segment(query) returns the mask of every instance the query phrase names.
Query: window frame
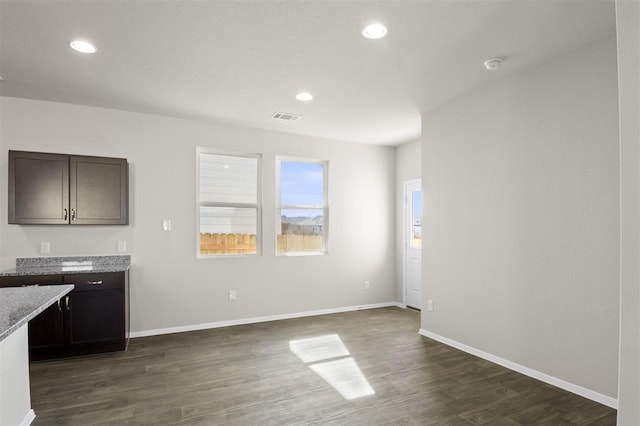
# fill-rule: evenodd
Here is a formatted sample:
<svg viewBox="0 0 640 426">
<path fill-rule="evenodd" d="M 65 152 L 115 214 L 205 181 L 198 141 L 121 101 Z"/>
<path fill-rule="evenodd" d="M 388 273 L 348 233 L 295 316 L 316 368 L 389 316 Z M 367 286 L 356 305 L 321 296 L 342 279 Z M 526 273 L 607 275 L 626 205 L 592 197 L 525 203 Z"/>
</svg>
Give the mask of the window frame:
<svg viewBox="0 0 640 426">
<path fill-rule="evenodd" d="M 275 208 L 275 229 L 274 248 L 276 256 L 308 256 L 325 255 L 329 254 L 329 192 L 328 188 L 329 184 L 329 161 L 315 159 L 281 155 L 275 156 L 275 178 L 276 182 L 275 189 Z M 281 233 L 282 228 L 281 213 L 282 209 L 288 209 L 313 210 L 317 209 L 323 211 L 323 246 L 321 251 L 301 251 L 279 252 L 277 238 Z M 290 162 L 321 164 L 323 167 L 323 206 L 299 205 L 281 205 L 281 162 Z"/>
<path fill-rule="evenodd" d="M 198 146 L 196 149 L 196 259 L 214 259 L 244 257 L 255 257 L 262 256 L 263 251 L 262 249 L 263 229 L 262 224 L 263 194 L 262 187 L 262 154 L 233 151 L 209 147 Z M 256 165 L 256 203 L 238 203 L 202 201 L 200 198 L 200 184 L 201 154 L 205 154 L 234 157 L 253 158 L 257 160 Z M 200 249 L 201 237 L 201 215 L 200 211 L 201 207 L 217 207 L 256 208 L 256 253 L 209 254 L 202 254 Z"/>
</svg>

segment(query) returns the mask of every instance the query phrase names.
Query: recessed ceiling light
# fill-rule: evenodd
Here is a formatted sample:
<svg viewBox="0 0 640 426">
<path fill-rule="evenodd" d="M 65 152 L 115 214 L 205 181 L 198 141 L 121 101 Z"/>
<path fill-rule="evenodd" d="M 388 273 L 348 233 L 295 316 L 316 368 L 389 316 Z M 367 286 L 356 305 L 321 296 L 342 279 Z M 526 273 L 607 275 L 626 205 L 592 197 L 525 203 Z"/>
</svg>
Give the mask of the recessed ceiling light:
<svg viewBox="0 0 640 426">
<path fill-rule="evenodd" d="M 313 96 L 309 93 L 305 92 L 301 92 L 296 95 L 296 99 L 300 101 L 309 101 L 313 99 Z"/>
<path fill-rule="evenodd" d="M 73 49 L 79 52 L 84 53 L 95 53 L 97 50 L 95 46 L 89 42 L 81 40 L 74 40 L 69 43 L 69 46 Z"/>
<path fill-rule="evenodd" d="M 373 23 L 366 26 L 362 31 L 362 35 L 367 38 L 372 39 L 378 39 L 384 37 L 387 33 L 387 28 L 383 25 L 379 23 Z"/>
<path fill-rule="evenodd" d="M 493 71 L 498 69 L 502 62 L 502 58 L 495 58 L 485 61 L 484 64 L 485 68 L 490 71 Z"/>
</svg>

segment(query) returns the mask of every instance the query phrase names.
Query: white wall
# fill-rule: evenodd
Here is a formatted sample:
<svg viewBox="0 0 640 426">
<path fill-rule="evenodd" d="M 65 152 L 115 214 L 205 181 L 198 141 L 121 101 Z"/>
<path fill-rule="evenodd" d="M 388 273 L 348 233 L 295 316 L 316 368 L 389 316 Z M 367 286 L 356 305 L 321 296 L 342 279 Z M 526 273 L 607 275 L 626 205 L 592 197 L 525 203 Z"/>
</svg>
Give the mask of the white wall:
<svg viewBox="0 0 640 426">
<path fill-rule="evenodd" d="M 619 169 L 616 43 L 613 37 L 497 83 L 456 100 L 431 113 L 423 115 L 422 131 L 423 189 L 427 192 L 423 260 L 423 306 L 428 298 L 434 301 L 435 312 L 422 312 L 422 329 L 586 390 L 595 398 L 614 403 L 617 396 L 619 289 Z"/>
<path fill-rule="evenodd" d="M 394 148 L 343 143 L 327 140 L 232 126 L 105 109 L 2 97 L 0 175 L 7 175 L 7 149 L 123 157 L 130 161 L 130 226 L 29 226 L 7 225 L 7 185 L 0 186 L 0 230 L 3 240 L 1 255 L 3 268 L 12 267 L 16 257 L 37 257 L 40 241 L 51 241 L 51 256 L 116 254 L 117 240 L 126 240 L 133 264 L 131 314 L 133 332 L 360 305 L 396 301 Z M 257 258 L 196 259 L 195 146 L 208 146 L 234 150 L 263 153 L 264 256 Z M 329 160 L 329 199 L 330 217 L 329 254 L 325 256 L 275 257 L 274 226 L 275 158 L 277 154 Z M 173 231 L 162 232 L 162 219 L 173 220 Z M 237 290 L 238 300 L 232 303 L 227 300 L 229 289 Z M 372 290 L 364 291 L 364 280 L 371 281 Z"/>
<path fill-rule="evenodd" d="M 396 204 L 396 226 L 395 230 L 396 234 L 396 281 L 397 285 L 396 294 L 396 300 L 403 301 L 403 274 L 404 250 L 403 243 L 404 205 L 403 196 L 404 188 L 403 183 L 408 180 L 417 179 L 421 177 L 421 141 L 417 140 L 402 144 L 396 147 L 396 158 L 395 165 L 396 169 L 395 178 Z"/>
<path fill-rule="evenodd" d="M 3 247 L 3 243 L 5 239 L 4 234 L 4 228 L 0 225 L 0 269 L 4 270 L 3 265 L 2 259 Z M 5 151 L 2 135 L 0 127 L 0 154 L 4 153 Z M 0 126 L 2 123 L 3 109 L 2 102 L 0 102 Z M 0 175 L 2 178 L 0 182 L 4 182 L 4 175 Z M 0 166 L 0 173 L 2 173 L 4 169 Z M 5 184 L 0 183 L 0 187 Z"/>
<path fill-rule="evenodd" d="M 640 425 L 640 235 L 640 47 L 640 2 L 633 0 L 617 0 L 616 4 L 620 108 L 621 185 L 621 273 L 619 401 L 618 425 Z"/>
</svg>

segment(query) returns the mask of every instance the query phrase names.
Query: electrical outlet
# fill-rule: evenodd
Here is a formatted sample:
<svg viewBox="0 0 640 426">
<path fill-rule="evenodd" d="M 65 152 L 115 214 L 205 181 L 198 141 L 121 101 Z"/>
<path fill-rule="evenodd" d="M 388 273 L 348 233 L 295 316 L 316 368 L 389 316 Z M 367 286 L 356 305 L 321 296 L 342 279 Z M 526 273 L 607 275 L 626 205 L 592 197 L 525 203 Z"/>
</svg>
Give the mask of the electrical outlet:
<svg viewBox="0 0 640 426">
<path fill-rule="evenodd" d="M 50 252 L 50 242 L 41 242 L 40 249 L 40 253 L 43 254 L 49 254 Z"/>
<path fill-rule="evenodd" d="M 371 288 L 371 286 L 370 281 L 364 281 L 364 289 L 366 290 L 370 290 Z"/>
<path fill-rule="evenodd" d="M 434 305 L 433 300 L 428 300 L 427 303 L 427 311 L 432 312 L 434 311 Z"/>
<path fill-rule="evenodd" d="M 171 220 L 163 220 L 163 230 L 166 231 L 171 231 L 172 227 L 172 223 Z"/>
<path fill-rule="evenodd" d="M 235 290 L 230 290 L 228 295 L 229 301 L 233 301 L 237 300 L 237 291 Z"/>
<path fill-rule="evenodd" d="M 120 252 L 125 252 L 127 249 L 127 242 L 125 241 L 118 241 L 117 244 L 117 251 Z"/>
</svg>

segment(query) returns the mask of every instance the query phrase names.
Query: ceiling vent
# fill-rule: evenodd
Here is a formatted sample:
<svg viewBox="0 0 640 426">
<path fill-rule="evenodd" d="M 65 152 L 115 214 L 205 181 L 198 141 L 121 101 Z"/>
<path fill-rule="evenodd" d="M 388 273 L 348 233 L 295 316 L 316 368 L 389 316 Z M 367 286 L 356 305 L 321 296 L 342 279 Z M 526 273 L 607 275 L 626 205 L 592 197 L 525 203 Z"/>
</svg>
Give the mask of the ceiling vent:
<svg viewBox="0 0 640 426">
<path fill-rule="evenodd" d="M 273 119 L 287 121 L 294 122 L 299 121 L 302 117 L 297 115 L 286 113 L 275 112 L 271 117 Z"/>
</svg>

